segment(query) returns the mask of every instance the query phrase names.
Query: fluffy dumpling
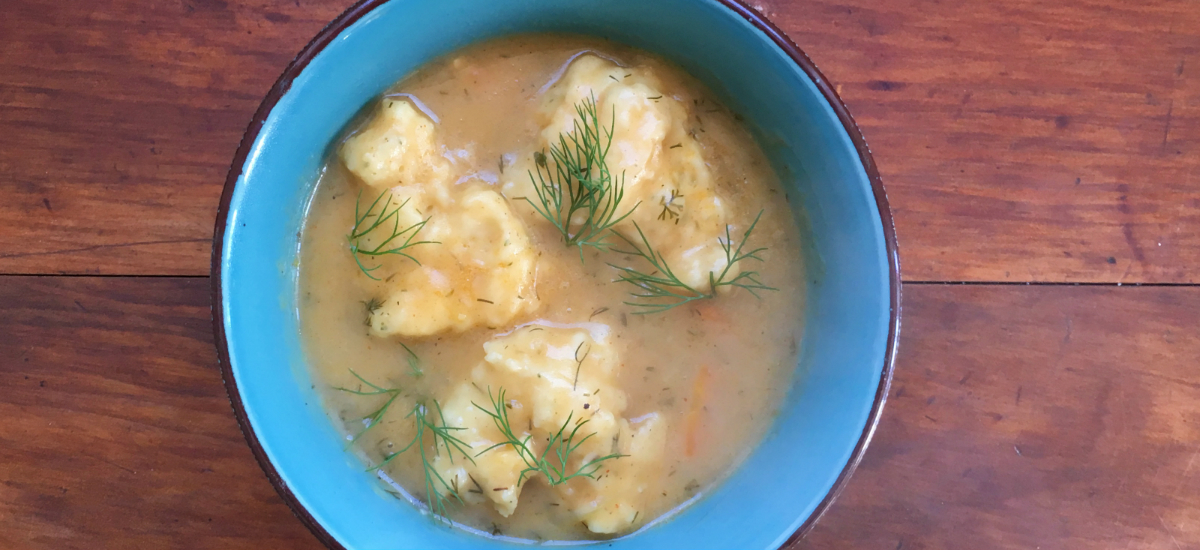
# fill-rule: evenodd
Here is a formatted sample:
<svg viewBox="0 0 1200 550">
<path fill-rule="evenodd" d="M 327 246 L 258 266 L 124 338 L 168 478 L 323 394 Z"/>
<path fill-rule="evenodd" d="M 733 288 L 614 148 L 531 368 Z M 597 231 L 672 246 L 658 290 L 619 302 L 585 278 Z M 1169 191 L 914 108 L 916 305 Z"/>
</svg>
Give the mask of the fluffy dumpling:
<svg viewBox="0 0 1200 550">
<path fill-rule="evenodd" d="M 427 336 L 446 331 L 463 331 L 476 326 L 498 327 L 507 324 L 520 315 L 534 311 L 539 303 L 534 290 L 537 257 L 522 221 L 514 216 L 506 200 L 498 193 L 482 186 L 472 186 L 459 199 L 444 207 L 435 207 L 427 214 L 429 220 L 419 234 L 421 240 L 434 242 L 413 247 L 408 250 L 419 263 L 402 266 L 396 274 L 383 281 L 388 293 L 369 315 L 368 322 L 371 332 L 380 336 Z"/>
<path fill-rule="evenodd" d="M 662 143 L 671 124 L 671 114 L 656 87 L 660 85 L 653 75 L 643 70 L 624 69 L 611 62 L 592 55 L 584 55 L 574 61 L 560 81 L 546 91 L 539 115 L 545 121 L 540 140 L 547 146 L 558 142 L 560 134 L 572 132 L 578 119 L 577 105 L 594 98 L 597 106 L 597 119 L 604 128 L 613 128 L 612 144 L 607 156 L 607 164 L 612 174 L 625 174 L 626 187 L 633 190 L 641 180 L 653 177 Z"/>
<path fill-rule="evenodd" d="M 518 483 L 521 471 L 526 467 L 520 454 L 510 446 L 499 446 L 468 461 L 459 456 L 452 457 L 447 453 L 440 453 L 434 461 L 434 467 L 446 482 L 469 504 L 479 504 L 490 501 L 502 516 L 509 517 L 516 508 L 523 483 Z M 491 419 L 480 407 L 489 407 L 489 396 L 476 386 L 466 383 L 457 387 L 441 407 L 441 415 L 447 426 L 461 427 L 465 429 L 453 431 L 453 435 L 470 448 L 473 455 L 506 440 Z M 528 414 L 523 409 L 509 410 L 511 420 L 514 426 L 525 426 L 528 422 Z M 530 440 L 529 445 L 535 453 L 539 442 Z M 523 432 L 517 435 L 524 438 L 529 433 Z"/>
<path fill-rule="evenodd" d="M 385 97 L 371 122 L 359 132 L 345 141 L 340 152 L 342 160 L 349 170 L 377 193 L 399 186 L 417 188 L 444 199 L 450 179 L 451 166 L 436 135 L 436 126 L 433 120 L 420 111 L 407 99 Z"/>
<path fill-rule="evenodd" d="M 642 494 L 652 494 L 658 486 L 662 470 L 661 465 L 666 442 L 666 423 L 658 413 L 651 413 L 632 420 L 620 420 L 620 437 L 614 443 L 615 451 L 623 455 L 620 459 L 607 461 L 594 478 L 576 478 L 557 488 L 559 496 L 569 508 L 593 533 L 611 534 L 626 530 L 634 524 L 643 509 Z"/>
<path fill-rule="evenodd" d="M 729 263 L 722 244 L 729 222 L 724 201 L 717 193 L 712 175 L 703 156 L 701 147 L 679 124 L 675 124 L 664 143 L 675 143 L 664 148 L 657 176 L 628 191 L 625 200 L 641 204 L 619 229 L 627 236 L 636 240 L 636 231 L 631 231 L 634 221 L 645 234 L 656 250 L 662 253 L 672 270 L 683 282 L 700 291 L 708 291 L 710 272 L 720 273 Z M 735 276 L 740 270 L 735 262 L 730 268 L 729 277 Z"/>
<path fill-rule="evenodd" d="M 504 402 L 515 437 L 522 440 L 532 435 L 527 444 L 534 455 L 542 452 L 550 438 L 566 425 L 566 434 L 579 425 L 576 443 L 589 436 L 572 454 L 566 469 L 569 474 L 598 458 L 617 453 L 625 456 L 602 461 L 594 479 L 581 476 L 554 487 L 564 504 L 595 533 L 615 533 L 632 525 L 644 505 L 641 495 L 657 485 L 665 441 L 665 423 L 654 412 L 632 422 L 621 416 L 626 407 L 626 397 L 616 384 L 620 361 L 607 336 L 607 326 L 568 327 L 534 324 L 484 343 L 485 359 L 472 373 L 472 379 L 456 387 L 443 407 L 448 424 L 466 428 L 456 432 L 476 453 L 504 440 L 492 417 L 478 409 L 489 406 L 504 387 Z M 521 489 L 513 483 L 528 464 L 512 446 L 501 446 L 475 457 L 475 463 L 439 463 L 439 472 L 471 487 L 477 482 L 501 514 L 507 516 L 514 510 Z M 485 497 L 472 494 L 469 501 L 482 502 Z"/>
<path fill-rule="evenodd" d="M 403 250 L 411 259 L 396 254 L 371 257 L 371 278 L 383 280 L 384 295 L 370 313 L 368 323 L 372 332 L 380 336 L 426 336 L 445 331 L 463 331 L 476 326 L 501 326 L 538 306 L 533 288 L 537 259 L 522 221 L 514 216 L 505 198 L 482 185 L 451 185 L 451 167 L 436 136 L 436 124 L 410 101 L 402 98 L 384 98 L 381 108 L 364 129 L 343 143 L 340 153 L 345 166 L 379 196 L 374 210 L 359 202 L 365 211 L 390 220 L 355 243 L 362 250 L 397 247 L 408 237 L 425 242 Z M 391 243 L 384 243 L 396 229 L 414 228 Z M 367 218 L 368 225 L 378 218 Z"/>
<path fill-rule="evenodd" d="M 574 61 L 562 77 L 546 91 L 541 112 L 544 124 L 539 147 L 546 148 L 558 141 L 560 134 L 572 131 L 578 118 L 577 105 L 595 97 L 600 125 L 612 129 L 612 143 L 606 159 L 609 170 L 617 180 L 623 177 L 625 194 L 620 212 L 637 206 L 632 215 L 616 228 L 626 236 L 635 237 L 635 222 L 683 282 L 702 292 L 708 290 L 709 273 L 722 271 L 728 263 L 721 243 L 728 220 L 726 205 L 718 194 L 701 145 L 695 138 L 687 106 L 676 99 L 663 94 L 661 82 L 646 68 L 625 68 L 593 55 L 583 55 Z M 534 197 L 532 184 L 526 173 L 532 161 L 525 160 L 504 185 L 504 192 L 511 197 Z M 734 264 L 729 275 L 736 275 Z"/>
<path fill-rule="evenodd" d="M 530 406 L 533 428 L 554 432 L 570 419 L 588 419 L 588 431 L 598 434 L 592 439 L 611 442 L 617 428 L 616 417 L 626 409 L 625 394 L 616 387 L 617 357 L 605 337 L 598 340 L 587 330 L 581 328 L 567 329 L 535 325 L 517 330 L 506 336 L 484 343 L 485 359 L 498 381 L 504 382 L 510 396 Z"/>
</svg>

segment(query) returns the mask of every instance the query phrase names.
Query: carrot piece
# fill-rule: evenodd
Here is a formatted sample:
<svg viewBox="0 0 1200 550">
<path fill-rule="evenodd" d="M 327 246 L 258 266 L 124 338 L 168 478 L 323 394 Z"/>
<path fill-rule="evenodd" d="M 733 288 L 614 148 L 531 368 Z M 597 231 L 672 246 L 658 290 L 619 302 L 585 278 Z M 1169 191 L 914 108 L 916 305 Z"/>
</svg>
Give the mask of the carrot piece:
<svg viewBox="0 0 1200 550">
<path fill-rule="evenodd" d="M 702 366 L 694 381 L 690 402 L 691 407 L 685 420 L 685 455 L 691 457 L 696 454 L 700 432 L 703 410 L 706 401 L 707 391 L 711 376 L 708 366 Z"/>
</svg>

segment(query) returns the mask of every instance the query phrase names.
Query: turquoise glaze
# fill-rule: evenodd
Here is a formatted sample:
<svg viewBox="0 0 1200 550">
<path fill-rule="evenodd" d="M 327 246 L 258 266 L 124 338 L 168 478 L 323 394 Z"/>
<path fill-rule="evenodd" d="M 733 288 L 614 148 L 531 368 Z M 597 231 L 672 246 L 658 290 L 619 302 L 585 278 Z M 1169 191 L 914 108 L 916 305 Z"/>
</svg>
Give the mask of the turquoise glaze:
<svg viewBox="0 0 1200 550">
<path fill-rule="evenodd" d="M 896 284 L 886 237 L 890 216 L 881 216 L 864 163 L 844 125 L 812 79 L 762 31 L 729 8 L 713 0 L 391 0 L 370 11 L 337 35 L 296 77 L 254 137 L 232 195 L 218 261 L 222 319 L 232 374 L 250 426 L 285 487 L 332 538 L 349 548 L 496 548 L 516 545 L 437 525 L 408 502 L 389 497 L 345 448 L 312 386 L 299 341 L 294 296 L 298 235 L 304 207 L 331 142 L 360 108 L 390 85 L 433 58 L 480 40 L 512 33 L 539 31 L 574 32 L 603 36 L 663 55 L 705 82 L 753 128 L 789 190 L 805 228 L 810 259 L 806 319 L 807 328 L 794 385 L 768 437 L 729 479 L 674 517 L 629 536 L 599 544 L 614 548 L 777 548 L 810 516 L 830 491 L 866 433 L 873 429 L 872 409 L 890 363 L 889 332 L 893 320 L 891 284 Z"/>
</svg>

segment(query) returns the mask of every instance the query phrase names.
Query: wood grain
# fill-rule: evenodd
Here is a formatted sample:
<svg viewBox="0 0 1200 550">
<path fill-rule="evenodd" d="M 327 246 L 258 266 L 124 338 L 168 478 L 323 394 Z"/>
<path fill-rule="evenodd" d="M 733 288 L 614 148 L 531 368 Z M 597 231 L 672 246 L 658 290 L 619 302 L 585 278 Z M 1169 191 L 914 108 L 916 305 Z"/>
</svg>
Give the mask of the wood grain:
<svg viewBox="0 0 1200 550">
<path fill-rule="evenodd" d="M 1192 336 L 1200 320 L 1200 288 L 1154 288 L 913 285 L 906 289 L 905 323 L 895 381 L 877 436 L 844 494 L 797 549 L 912 549 L 1105 548 L 1172 549 L 1200 547 L 1200 370 L 1194 366 L 1200 345 Z M 315 540 L 279 499 L 255 463 L 233 420 L 215 362 L 208 322 L 208 284 L 204 278 L 76 278 L 0 277 L 0 368 L 0 528 L 0 548 L 168 547 L 173 548 L 317 548 Z"/>
<path fill-rule="evenodd" d="M 847 489 L 806 539 L 793 549 L 1149 549 L 1178 550 L 1200 548 L 1200 369 L 1196 365 L 1200 344 L 1193 335 L 1200 322 L 1200 288 L 910 285 L 906 288 L 905 319 L 893 388 L 876 436 Z"/>
<path fill-rule="evenodd" d="M 770 1 L 759 5 L 836 81 L 874 149 L 895 211 L 907 280 L 1003 281 L 1198 282 L 1193 267 L 1200 258 L 1200 8 L 1194 0 L 1159 0 L 1135 3 L 1095 0 L 989 2 L 984 0 Z M 7 0 L 0 11 L 0 183 L 0 273 L 206 274 L 217 199 L 229 161 L 257 103 L 293 55 L 349 2 L 242 0 L 46 2 Z"/>
<path fill-rule="evenodd" d="M 282 502 L 255 461 L 240 432 L 222 384 L 212 340 L 207 279 L 158 278 L 0 277 L 0 538 L 2 549 L 178 548 L 320 548 L 318 543 Z"/>
<path fill-rule="evenodd" d="M 1200 4 L 1192 0 L 1129 2 L 1098 0 L 1039 1 L 919 0 L 804 2 L 767 1 L 764 9 L 823 68 L 851 109 L 873 149 L 894 210 L 906 281 L 1199 282 L 1200 235 Z"/>
<path fill-rule="evenodd" d="M 289 61 L 310 38 L 349 4 L 338 2 L 186 0 L 172 2 L 113 0 L 44 3 L 33 0 L 5 0 L 0 18 L 4 47 L 0 49 L 0 273 L 207 274 L 217 202 L 232 158 L 254 110 Z"/>
<path fill-rule="evenodd" d="M 350 3 L 301 0 L 59 1 L 6 0 L 0 11 L 0 402 L 0 548 L 319 548 L 271 488 L 239 433 L 220 380 L 209 324 L 208 281 L 202 277 L 25 277 L 17 274 L 206 275 L 217 199 L 230 161 L 254 108 L 294 53 Z M 958 0 L 763 0 L 757 5 L 814 58 L 850 106 L 875 153 L 896 215 L 905 278 L 912 281 L 1200 283 L 1200 241 L 1200 4 L 1192 0 L 1067 0 L 1063 2 Z M 1200 287 L 921 285 L 908 285 L 896 381 L 875 440 L 844 494 L 796 549 L 1200 548 L 1200 341 Z"/>
</svg>

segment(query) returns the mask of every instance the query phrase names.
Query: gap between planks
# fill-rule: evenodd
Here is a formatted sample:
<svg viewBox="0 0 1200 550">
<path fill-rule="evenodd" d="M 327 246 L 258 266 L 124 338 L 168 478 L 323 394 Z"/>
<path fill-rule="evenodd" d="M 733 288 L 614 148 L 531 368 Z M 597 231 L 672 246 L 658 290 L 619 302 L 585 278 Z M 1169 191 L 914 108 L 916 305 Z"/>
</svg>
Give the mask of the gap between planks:
<svg viewBox="0 0 1200 550">
<path fill-rule="evenodd" d="M 115 279 L 120 278 L 176 279 L 207 279 L 211 276 L 207 274 L 200 275 L 194 274 L 117 274 L 73 273 L 0 273 L 0 279 L 7 278 L 32 277 L 51 278 L 96 278 L 100 279 L 111 278 Z"/>
<path fill-rule="evenodd" d="M 1125 283 L 1103 282 L 1061 282 L 1041 281 L 1025 282 L 1003 281 L 946 281 L 924 280 L 904 280 L 901 284 L 926 286 L 943 285 L 981 286 L 1051 286 L 1074 287 L 1200 287 L 1200 283 L 1145 283 L 1131 282 Z M 168 274 L 98 274 L 76 273 L 0 273 L 0 279 L 11 277 L 84 278 L 137 278 L 160 279 L 208 279 L 211 275 L 183 274 L 178 275 Z"/>
<path fill-rule="evenodd" d="M 1050 282 L 1046 281 L 1026 282 L 1002 281 L 953 281 L 907 280 L 902 282 L 903 285 L 920 285 L 924 286 L 945 285 L 978 286 L 1034 286 L 1091 287 L 1199 287 L 1200 283 L 1167 283 L 1108 282 Z"/>
</svg>

